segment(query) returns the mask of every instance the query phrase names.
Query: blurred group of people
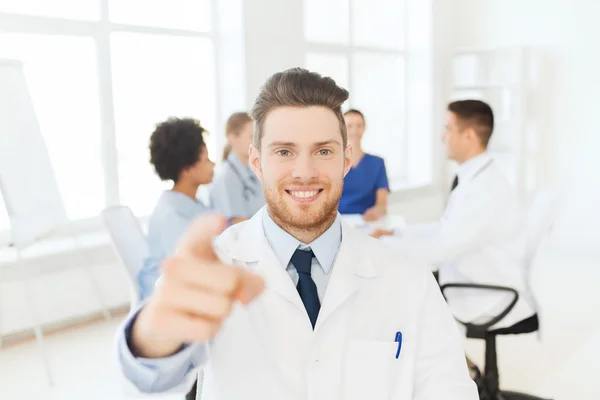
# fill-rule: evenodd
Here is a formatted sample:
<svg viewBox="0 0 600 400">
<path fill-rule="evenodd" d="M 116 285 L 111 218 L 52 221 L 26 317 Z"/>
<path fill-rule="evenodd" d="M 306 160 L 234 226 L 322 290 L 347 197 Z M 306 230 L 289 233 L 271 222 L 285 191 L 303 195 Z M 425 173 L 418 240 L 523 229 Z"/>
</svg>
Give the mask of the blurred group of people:
<svg viewBox="0 0 600 400">
<path fill-rule="evenodd" d="M 253 141 L 254 123 L 247 112 L 238 112 L 231 115 L 226 122 L 225 133 L 227 140 L 219 166 L 209 159 L 205 138 L 206 129 L 196 120 L 188 118 L 171 118 L 158 124 L 150 139 L 150 161 L 160 179 L 173 182 L 173 188 L 162 193 L 150 217 L 148 225 L 148 238 L 150 253 L 141 270 L 138 279 L 142 300 L 150 294 L 159 275 L 162 260 L 175 252 L 177 242 L 193 220 L 206 212 L 219 212 L 227 218 L 230 225 L 250 219 L 266 203 L 262 184 L 249 165 L 249 148 Z M 344 178 L 343 190 L 338 209 L 341 214 L 361 214 L 366 221 L 377 221 L 387 214 L 389 186 L 384 158 L 365 152 L 362 147 L 362 139 L 366 129 L 366 120 L 361 110 L 351 109 L 344 113 L 348 142 L 353 148 L 352 167 Z M 201 185 L 207 185 L 209 193 L 209 205 L 199 199 L 198 190 Z"/>
</svg>

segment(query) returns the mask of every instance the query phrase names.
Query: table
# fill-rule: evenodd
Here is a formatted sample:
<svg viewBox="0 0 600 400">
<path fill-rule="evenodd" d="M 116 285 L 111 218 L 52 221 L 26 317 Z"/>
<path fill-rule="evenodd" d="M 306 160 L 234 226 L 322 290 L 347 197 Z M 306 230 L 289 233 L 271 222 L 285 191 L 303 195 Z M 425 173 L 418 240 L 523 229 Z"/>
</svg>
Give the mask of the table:
<svg viewBox="0 0 600 400">
<path fill-rule="evenodd" d="M 368 222 L 364 220 L 361 214 L 341 214 L 342 220 L 358 230 L 368 234 L 372 233 L 375 229 L 398 230 L 403 230 L 406 226 L 405 219 L 399 215 L 388 215 L 378 221 Z"/>
</svg>

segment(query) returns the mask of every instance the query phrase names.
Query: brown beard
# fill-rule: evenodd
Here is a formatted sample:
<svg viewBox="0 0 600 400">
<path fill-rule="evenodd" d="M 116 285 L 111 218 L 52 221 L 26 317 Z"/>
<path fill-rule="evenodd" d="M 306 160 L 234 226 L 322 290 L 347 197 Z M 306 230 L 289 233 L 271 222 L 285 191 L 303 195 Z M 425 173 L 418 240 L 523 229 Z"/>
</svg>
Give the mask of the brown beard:
<svg viewBox="0 0 600 400">
<path fill-rule="evenodd" d="M 311 205 L 298 205 L 301 210 L 298 216 L 291 212 L 284 200 L 284 196 L 290 196 L 281 186 L 275 189 L 264 187 L 264 192 L 268 207 L 268 212 L 274 222 L 297 239 L 304 243 L 308 244 L 325 232 L 333 223 L 337 215 L 337 211 L 342 191 L 342 185 L 337 185 L 325 184 L 322 195 L 327 194 L 325 201 L 319 210 L 310 210 Z M 324 186 L 321 182 L 318 186 Z M 312 185 L 309 182 L 307 186 Z"/>
</svg>

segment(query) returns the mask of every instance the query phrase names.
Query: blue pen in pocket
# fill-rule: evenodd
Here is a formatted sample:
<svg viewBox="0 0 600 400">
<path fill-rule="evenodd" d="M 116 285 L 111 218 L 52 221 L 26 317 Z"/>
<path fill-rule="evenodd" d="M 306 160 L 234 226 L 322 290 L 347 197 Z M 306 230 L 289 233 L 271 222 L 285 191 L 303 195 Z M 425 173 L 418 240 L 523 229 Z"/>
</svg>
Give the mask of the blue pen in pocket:
<svg viewBox="0 0 600 400">
<path fill-rule="evenodd" d="M 395 358 L 398 359 L 401 351 L 402 345 L 402 332 L 397 332 L 396 335 L 395 340 L 398 344 L 397 350 Z"/>
</svg>

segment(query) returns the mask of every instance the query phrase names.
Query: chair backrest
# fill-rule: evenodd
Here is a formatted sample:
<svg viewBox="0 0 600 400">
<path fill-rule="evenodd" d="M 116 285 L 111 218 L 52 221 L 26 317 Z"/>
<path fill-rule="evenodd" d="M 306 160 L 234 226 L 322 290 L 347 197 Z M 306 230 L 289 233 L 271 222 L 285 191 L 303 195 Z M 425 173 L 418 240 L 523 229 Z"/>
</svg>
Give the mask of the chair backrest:
<svg viewBox="0 0 600 400">
<path fill-rule="evenodd" d="M 131 283 L 138 297 L 139 293 L 137 282 L 137 276 L 148 253 L 148 244 L 140 225 L 139 222 L 129 207 L 123 205 L 110 207 L 102 211 L 101 215 L 104 223 L 109 233 L 111 240 L 121 262 L 126 269 L 131 280 Z"/>
<path fill-rule="evenodd" d="M 560 209 L 561 200 L 558 191 L 547 187 L 542 187 L 536 192 L 528 211 L 527 224 L 527 237 L 526 260 L 529 269 L 544 239 L 550 235 Z"/>
<path fill-rule="evenodd" d="M 540 318 L 540 325 L 542 311 L 539 303 L 536 298 L 532 283 L 532 268 L 539 250 L 543 242 L 551 233 L 560 211 L 562 199 L 560 191 L 554 188 L 546 187 L 541 187 L 535 194 L 528 211 L 526 232 L 527 234 L 527 244 L 525 256 L 525 280 L 529 295 L 529 299 Z M 538 338 L 541 339 L 541 325 L 538 334 Z"/>
</svg>

